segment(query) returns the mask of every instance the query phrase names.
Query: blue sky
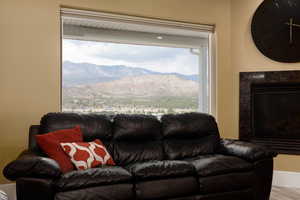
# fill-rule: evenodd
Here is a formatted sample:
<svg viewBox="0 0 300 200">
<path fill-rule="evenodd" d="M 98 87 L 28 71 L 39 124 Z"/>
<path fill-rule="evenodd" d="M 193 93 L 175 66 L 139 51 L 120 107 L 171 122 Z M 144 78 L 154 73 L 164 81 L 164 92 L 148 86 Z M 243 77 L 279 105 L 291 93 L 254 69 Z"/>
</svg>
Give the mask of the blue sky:
<svg viewBox="0 0 300 200">
<path fill-rule="evenodd" d="M 198 64 L 199 60 L 197 56 L 190 53 L 189 49 L 164 47 L 153 46 L 135 45 L 112 43 L 95 42 L 91 41 L 67 40 L 63 40 L 63 61 L 82 62 L 86 62 L 101 65 L 125 65 L 131 67 L 140 67 L 159 72 L 175 72 L 188 75 L 198 73 Z"/>
</svg>

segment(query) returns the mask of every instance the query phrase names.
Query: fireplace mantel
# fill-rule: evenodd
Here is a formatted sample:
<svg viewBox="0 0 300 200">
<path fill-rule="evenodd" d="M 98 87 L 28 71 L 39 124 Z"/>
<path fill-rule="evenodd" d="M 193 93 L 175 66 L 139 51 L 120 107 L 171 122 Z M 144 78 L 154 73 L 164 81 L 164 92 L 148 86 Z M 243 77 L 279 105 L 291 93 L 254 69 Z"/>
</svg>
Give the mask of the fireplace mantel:
<svg viewBox="0 0 300 200">
<path fill-rule="evenodd" d="M 264 72 L 240 72 L 240 105 L 239 128 L 239 139 L 265 145 L 275 150 L 279 153 L 288 154 L 300 154 L 300 136 L 291 138 L 290 136 L 285 138 L 284 134 L 276 137 L 269 136 L 263 137 L 258 137 L 256 131 L 257 130 L 254 111 L 253 108 L 254 107 L 253 92 L 254 89 L 260 91 L 267 90 L 269 86 L 273 91 L 277 84 L 284 91 L 286 86 L 288 92 L 289 90 L 297 92 L 295 97 L 300 98 L 300 71 L 268 71 Z M 262 86 L 263 90 L 262 88 L 257 89 L 257 86 Z M 300 113 L 296 117 L 300 119 Z M 287 116 L 287 113 L 284 114 Z"/>
</svg>

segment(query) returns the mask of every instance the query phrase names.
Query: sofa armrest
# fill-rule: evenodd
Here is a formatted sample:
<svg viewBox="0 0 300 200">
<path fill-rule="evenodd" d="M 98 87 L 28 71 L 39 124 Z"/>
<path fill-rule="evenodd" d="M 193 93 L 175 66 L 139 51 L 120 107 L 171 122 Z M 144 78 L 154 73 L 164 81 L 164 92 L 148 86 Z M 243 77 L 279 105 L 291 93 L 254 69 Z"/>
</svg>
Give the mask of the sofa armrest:
<svg viewBox="0 0 300 200">
<path fill-rule="evenodd" d="M 228 155 L 236 156 L 248 161 L 252 162 L 256 162 L 256 161 L 268 158 L 272 158 L 277 156 L 277 153 L 272 150 L 271 150 L 264 146 L 238 140 L 228 139 L 221 139 L 220 143 L 219 152 L 223 154 Z"/>
<path fill-rule="evenodd" d="M 50 158 L 40 156 L 33 152 L 28 150 L 25 150 L 25 151 L 21 153 L 17 159 L 11 162 L 5 167 L 3 171 L 3 175 L 8 179 L 11 180 L 15 180 L 22 177 L 22 178 L 26 177 L 37 178 L 49 178 L 54 179 L 60 177 L 61 173 L 60 167 L 59 166 L 57 162 Z"/>
</svg>

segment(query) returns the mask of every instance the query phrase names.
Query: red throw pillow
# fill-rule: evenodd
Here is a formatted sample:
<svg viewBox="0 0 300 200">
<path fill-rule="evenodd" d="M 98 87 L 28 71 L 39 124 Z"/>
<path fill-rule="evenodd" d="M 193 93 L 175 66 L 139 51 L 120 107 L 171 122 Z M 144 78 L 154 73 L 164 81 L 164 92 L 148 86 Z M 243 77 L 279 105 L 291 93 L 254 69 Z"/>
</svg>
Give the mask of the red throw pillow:
<svg viewBox="0 0 300 200">
<path fill-rule="evenodd" d="M 100 165 L 115 165 L 115 163 L 112 158 L 111 156 L 103 144 L 100 140 L 97 139 L 93 142 L 81 142 L 65 143 L 61 143 L 61 145 L 63 149 L 70 157 L 72 162 L 76 167 L 77 169 L 82 170 L 96 167 Z"/>
<path fill-rule="evenodd" d="M 60 143 L 65 142 L 82 142 L 83 140 L 83 135 L 81 131 L 80 126 L 76 126 L 75 128 L 69 129 L 65 129 L 52 132 L 45 134 L 36 135 L 35 137 L 38 145 L 48 156 L 56 161 L 59 165 L 61 169 L 61 171 L 65 173 L 73 170 L 75 168 L 74 167 L 68 156 L 68 154 L 67 156 L 62 148 L 61 149 Z"/>
</svg>

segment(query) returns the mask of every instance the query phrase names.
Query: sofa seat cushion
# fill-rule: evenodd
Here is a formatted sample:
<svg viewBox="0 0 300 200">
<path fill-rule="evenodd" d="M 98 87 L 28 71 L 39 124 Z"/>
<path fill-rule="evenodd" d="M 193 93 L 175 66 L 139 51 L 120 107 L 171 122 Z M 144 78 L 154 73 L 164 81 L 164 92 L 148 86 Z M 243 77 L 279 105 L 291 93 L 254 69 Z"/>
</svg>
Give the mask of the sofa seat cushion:
<svg viewBox="0 0 300 200">
<path fill-rule="evenodd" d="M 133 184 L 128 183 L 124 183 L 122 184 L 106 185 L 80 189 L 74 190 L 69 191 L 59 192 L 55 194 L 55 200 L 134 200 L 135 198 L 134 190 L 133 188 Z"/>
<path fill-rule="evenodd" d="M 198 175 L 203 177 L 229 173 L 247 171 L 251 170 L 253 166 L 252 164 L 237 157 L 214 154 L 215 155 L 208 155 L 196 157 L 197 158 L 187 159 L 187 161 L 189 161 L 194 166 L 196 170 Z"/>
<path fill-rule="evenodd" d="M 252 189 L 244 189 L 246 190 L 230 191 L 232 192 L 217 193 L 202 195 L 198 195 L 193 199 L 196 200 L 255 200 L 253 199 L 257 200 L 253 197 L 254 195 L 252 194 L 254 194 Z"/>
<path fill-rule="evenodd" d="M 225 192 L 229 192 L 243 190 L 249 188 L 251 188 L 251 186 L 255 185 L 254 179 L 255 177 L 254 173 L 251 171 L 249 172 L 242 172 L 225 174 L 213 176 L 205 177 L 199 177 L 200 193 L 201 194 L 211 194 Z"/>
<path fill-rule="evenodd" d="M 58 191 L 65 191 L 77 189 L 97 186 L 102 185 L 117 184 L 131 182 L 132 176 L 128 171 L 120 167 L 116 166 L 105 166 L 97 168 L 93 168 L 85 170 L 73 171 L 62 175 L 62 176 L 55 184 Z"/>
<path fill-rule="evenodd" d="M 136 180 L 141 180 L 158 179 L 172 177 L 177 177 L 190 176 L 194 174 L 196 174 L 195 170 L 192 164 L 188 162 L 184 161 L 175 161 L 168 160 L 164 161 L 149 161 L 141 163 L 136 163 L 128 166 L 127 168 L 133 175 Z"/>
<path fill-rule="evenodd" d="M 164 179 L 156 180 L 147 180 L 135 183 L 136 196 L 136 200 L 149 200 L 168 199 L 177 198 L 181 197 L 192 196 L 198 193 L 199 191 L 199 185 L 196 177 L 191 176 L 187 177 L 181 177 Z"/>
</svg>

